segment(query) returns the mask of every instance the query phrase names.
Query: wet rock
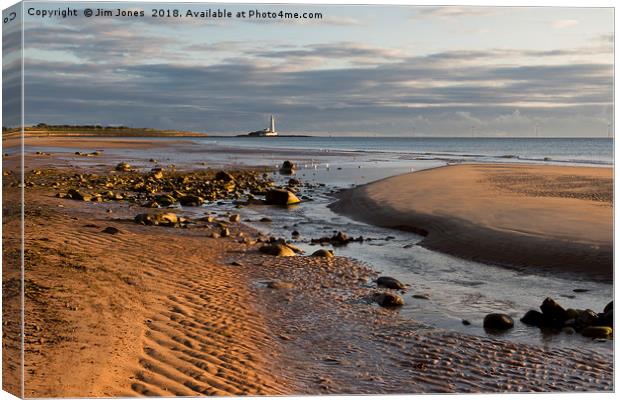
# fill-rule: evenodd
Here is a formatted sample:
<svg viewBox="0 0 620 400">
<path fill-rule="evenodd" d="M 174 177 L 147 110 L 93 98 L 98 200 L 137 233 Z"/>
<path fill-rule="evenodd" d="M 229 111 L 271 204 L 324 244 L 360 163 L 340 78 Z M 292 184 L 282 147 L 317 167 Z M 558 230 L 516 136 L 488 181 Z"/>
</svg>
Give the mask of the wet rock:
<svg viewBox="0 0 620 400">
<path fill-rule="evenodd" d="M 205 200 L 202 197 L 194 195 L 186 195 L 179 197 L 179 201 L 181 205 L 186 206 L 199 206 L 203 204 Z"/>
<path fill-rule="evenodd" d="M 150 177 L 156 180 L 160 180 L 164 178 L 164 172 L 163 168 L 153 168 L 151 171 L 151 175 Z"/>
<path fill-rule="evenodd" d="M 117 164 L 115 168 L 117 172 L 118 171 L 124 172 L 128 172 L 132 171 L 132 169 L 131 165 L 125 162 L 120 162 L 122 163 Z"/>
<path fill-rule="evenodd" d="M 296 254 L 291 248 L 285 245 L 278 243 L 274 243 L 269 245 L 261 246 L 259 249 L 260 252 L 268 255 L 286 257 L 295 256 Z"/>
<path fill-rule="evenodd" d="M 498 313 L 492 313 L 485 316 L 483 323 L 483 327 L 486 329 L 495 330 L 506 330 L 511 328 L 514 326 L 514 322 L 512 318 L 506 314 Z"/>
<path fill-rule="evenodd" d="M 264 217 L 260 219 L 259 222 L 272 222 L 272 219 L 267 217 Z"/>
<path fill-rule="evenodd" d="M 70 199 L 74 200 L 87 201 L 91 201 L 92 199 L 92 195 L 83 193 L 78 190 L 74 189 L 69 189 L 66 196 Z"/>
<path fill-rule="evenodd" d="M 312 253 L 312 257 L 319 257 L 332 258 L 334 257 L 334 253 L 333 250 L 320 249 Z"/>
<path fill-rule="evenodd" d="M 216 232 L 211 232 L 210 236 L 209 234 L 210 237 L 215 239 L 220 238 L 220 234 Z"/>
<path fill-rule="evenodd" d="M 391 289 L 402 290 L 406 290 L 406 286 L 395 278 L 384 276 L 380 276 L 382 277 L 377 278 L 376 282 L 378 287 L 381 287 Z"/>
<path fill-rule="evenodd" d="M 289 205 L 300 203 L 300 199 L 294 194 L 287 190 L 281 189 L 272 189 L 267 192 L 266 197 L 266 204 L 273 205 L 280 205 L 284 206 Z"/>
<path fill-rule="evenodd" d="M 608 303 L 604 308 L 603 312 L 605 313 L 610 310 L 613 310 L 613 301 L 612 301 Z"/>
<path fill-rule="evenodd" d="M 574 291 L 572 292 L 578 293 L 582 293 L 590 291 L 588 290 L 590 289 L 577 288 L 572 290 Z"/>
<path fill-rule="evenodd" d="M 296 238 L 300 236 L 300 232 L 296 230 L 291 233 L 292 237 Z"/>
<path fill-rule="evenodd" d="M 596 324 L 596 325 L 605 326 L 613 328 L 613 309 L 614 308 L 610 309 L 606 312 L 601 314 L 599 314 L 599 318 Z"/>
<path fill-rule="evenodd" d="M 592 326 L 597 324 L 599 318 L 597 313 L 589 309 L 584 310 L 578 310 L 578 315 L 575 319 L 575 325 L 577 330 L 579 330 L 589 326 Z"/>
<path fill-rule="evenodd" d="M 176 203 L 177 199 L 170 195 L 164 194 L 166 195 L 159 195 L 155 197 L 155 201 L 160 205 L 164 207 L 167 207 L 172 205 Z"/>
<path fill-rule="evenodd" d="M 338 231 L 337 233 L 330 237 L 315 238 L 311 239 L 311 244 L 324 244 L 328 243 L 334 246 L 342 246 L 346 245 L 351 242 L 363 242 L 363 237 L 361 236 L 357 238 L 351 238 L 345 233 Z"/>
<path fill-rule="evenodd" d="M 229 221 L 235 223 L 240 221 L 240 215 L 238 214 L 233 214 L 229 216 Z"/>
<path fill-rule="evenodd" d="M 294 173 L 297 168 L 295 164 L 288 160 L 284 161 L 279 170 L 280 173 L 285 175 L 289 175 Z"/>
<path fill-rule="evenodd" d="M 465 319 L 463 319 L 462 322 L 463 325 L 467 326 L 471 325 L 471 322 L 469 320 Z"/>
<path fill-rule="evenodd" d="M 418 299 L 430 300 L 430 296 L 426 294 L 415 294 L 411 297 Z"/>
<path fill-rule="evenodd" d="M 288 186 L 297 186 L 301 185 L 301 183 L 298 179 L 292 178 L 288 180 Z"/>
<path fill-rule="evenodd" d="M 535 326 L 539 327 L 543 325 L 544 317 L 542 313 L 536 310 L 530 310 L 519 320 L 522 322 L 527 325 Z"/>
<path fill-rule="evenodd" d="M 107 227 L 101 231 L 104 233 L 113 234 L 113 235 L 117 234 L 121 232 L 118 228 L 114 227 Z"/>
<path fill-rule="evenodd" d="M 541 310 L 545 318 L 545 322 L 549 325 L 554 326 L 562 326 L 564 322 L 568 317 L 565 309 L 561 305 L 551 298 L 547 297 L 543 302 L 540 307 Z"/>
<path fill-rule="evenodd" d="M 179 223 L 179 219 L 177 215 L 173 213 L 162 213 L 154 214 L 142 213 L 144 214 L 139 214 L 134 218 L 134 222 L 139 224 L 146 225 L 152 225 L 173 226 Z"/>
<path fill-rule="evenodd" d="M 612 336 L 613 330 L 612 328 L 605 326 L 590 326 L 585 328 L 580 332 L 584 336 L 594 338 L 608 338 Z"/>
<path fill-rule="evenodd" d="M 224 171 L 218 171 L 215 176 L 215 180 L 217 181 L 226 182 L 234 182 L 235 180 L 235 178 L 230 174 Z"/>
<path fill-rule="evenodd" d="M 220 236 L 223 237 L 228 237 L 230 236 L 230 232 L 228 228 L 224 227 L 220 229 Z"/>
<path fill-rule="evenodd" d="M 375 293 L 373 296 L 373 300 L 379 305 L 383 307 L 398 307 L 404 305 L 404 301 L 402 297 L 396 294 L 387 292 L 380 293 Z"/>
</svg>

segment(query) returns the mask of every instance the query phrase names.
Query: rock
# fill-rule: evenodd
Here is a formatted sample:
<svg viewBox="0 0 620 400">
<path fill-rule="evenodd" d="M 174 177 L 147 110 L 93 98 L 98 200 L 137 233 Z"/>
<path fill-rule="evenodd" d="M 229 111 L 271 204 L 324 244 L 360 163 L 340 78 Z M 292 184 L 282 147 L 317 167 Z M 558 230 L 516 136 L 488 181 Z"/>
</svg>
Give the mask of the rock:
<svg viewBox="0 0 620 400">
<path fill-rule="evenodd" d="M 118 228 L 112 227 L 107 227 L 101 231 L 104 233 L 113 234 L 117 234 L 121 232 Z"/>
<path fill-rule="evenodd" d="M 578 293 L 582 293 L 590 291 L 588 290 L 590 289 L 577 288 L 572 290 L 574 291 L 572 292 Z"/>
<path fill-rule="evenodd" d="M 568 317 L 565 309 L 554 300 L 548 297 L 543 302 L 540 307 L 541 310 L 545 318 L 546 323 L 552 326 L 562 326 L 564 322 Z"/>
<path fill-rule="evenodd" d="M 210 235 L 210 237 L 215 239 L 220 238 L 220 234 L 216 232 L 212 232 Z"/>
<path fill-rule="evenodd" d="M 566 310 L 567 319 L 576 319 L 578 316 L 580 311 L 570 308 Z"/>
<path fill-rule="evenodd" d="M 486 315 L 483 322 L 483 326 L 485 329 L 496 330 L 506 330 L 511 328 L 514 326 L 514 322 L 512 318 L 506 314 L 498 313 L 493 313 Z"/>
<path fill-rule="evenodd" d="M 298 254 L 303 254 L 304 252 L 303 250 L 296 246 L 291 243 L 286 243 L 286 241 L 282 240 L 280 243 L 286 246 Z"/>
<path fill-rule="evenodd" d="M 291 289 L 295 286 L 290 282 L 289 282 L 274 280 L 276 281 L 270 281 L 266 282 L 266 286 L 271 289 Z"/>
<path fill-rule="evenodd" d="M 469 320 L 463 319 L 462 322 L 463 325 L 467 326 L 471 325 L 471 322 Z"/>
<path fill-rule="evenodd" d="M 288 180 L 288 186 L 297 186 L 301 185 L 301 183 L 298 179 L 292 178 Z"/>
<path fill-rule="evenodd" d="M 178 201 L 174 197 L 170 195 L 165 194 L 163 195 L 159 195 L 155 197 L 155 201 L 160 205 L 164 207 L 167 207 L 172 205 L 176 203 Z"/>
<path fill-rule="evenodd" d="M 240 221 L 240 215 L 238 214 L 233 214 L 229 216 L 229 221 L 235 223 Z"/>
<path fill-rule="evenodd" d="M 599 318 L 597 313 L 589 309 L 584 310 L 578 310 L 578 315 L 575 319 L 575 325 L 578 330 L 582 329 L 586 327 L 596 325 Z"/>
<path fill-rule="evenodd" d="M 241 263 L 237 261 L 234 261 L 230 263 L 230 265 L 237 266 L 243 266 L 243 264 L 241 264 Z"/>
<path fill-rule="evenodd" d="M 172 226 L 178 224 L 179 220 L 176 214 L 172 213 L 168 213 L 148 214 L 139 214 L 134 218 L 134 222 L 139 224 L 148 225 L 155 225 Z"/>
<path fill-rule="evenodd" d="M 565 326 L 567 327 L 562 328 L 562 331 L 567 334 L 571 335 L 575 333 L 576 332 L 575 329 L 569 326 Z"/>
<path fill-rule="evenodd" d="M 412 298 L 428 300 L 430 300 L 430 296 L 426 294 L 415 294 L 411 296 L 413 297 Z"/>
<path fill-rule="evenodd" d="M 610 310 L 613 310 L 613 301 L 612 301 L 608 303 L 604 308 L 603 312 L 605 313 Z"/>
<path fill-rule="evenodd" d="M 267 254 L 274 256 L 288 257 L 297 255 L 292 249 L 285 245 L 278 243 L 277 243 L 267 245 L 259 247 L 259 251 L 262 253 Z"/>
<path fill-rule="evenodd" d="M 272 222 L 272 219 L 268 218 L 269 217 L 264 217 L 260 219 L 259 222 Z"/>
<path fill-rule="evenodd" d="M 290 161 L 287 160 L 283 162 L 283 163 L 279 170 L 280 173 L 285 175 L 289 175 L 294 173 L 297 168 L 295 164 Z"/>
<path fill-rule="evenodd" d="M 124 162 L 120 162 L 122 163 L 117 164 L 115 168 L 117 171 L 128 172 L 132 171 L 132 167 L 128 163 Z"/>
<path fill-rule="evenodd" d="M 527 325 L 537 326 L 538 327 L 542 326 L 544 321 L 544 317 L 542 313 L 536 310 L 530 310 L 519 320 L 522 322 Z"/>
<path fill-rule="evenodd" d="M 283 205 L 283 206 L 295 204 L 300 203 L 300 199 L 292 193 L 287 190 L 281 189 L 272 189 L 267 192 L 266 197 L 266 204 L 273 205 Z"/>
<path fill-rule="evenodd" d="M 178 199 L 181 205 L 186 206 L 199 206 L 203 204 L 205 200 L 202 197 L 193 195 L 184 195 Z"/>
<path fill-rule="evenodd" d="M 334 257 L 334 253 L 333 250 L 320 249 L 312 253 L 312 257 L 319 257 L 332 258 Z"/>
<path fill-rule="evenodd" d="M 154 180 L 159 180 L 163 179 L 164 175 L 164 171 L 163 168 L 155 168 L 151 169 L 151 178 L 156 179 Z"/>
<path fill-rule="evenodd" d="M 220 236 L 223 237 L 228 237 L 230 236 L 230 232 L 228 228 L 224 227 L 220 229 Z"/>
<path fill-rule="evenodd" d="M 613 328 L 613 308 L 607 311 L 607 312 L 600 314 L 597 322 L 596 325 L 605 326 Z"/>
<path fill-rule="evenodd" d="M 90 194 L 86 194 L 82 193 L 78 190 L 74 189 L 69 189 L 67 193 L 66 197 L 73 200 L 88 201 L 89 201 L 93 198 Z"/>
<path fill-rule="evenodd" d="M 404 302 L 403 298 L 396 294 L 387 292 L 380 293 L 375 293 L 373 296 L 373 300 L 379 305 L 383 307 L 396 307 L 403 306 Z"/>
<path fill-rule="evenodd" d="M 402 290 L 406 290 L 406 286 L 395 278 L 384 276 L 377 278 L 376 282 L 378 287 L 381 287 L 391 289 Z"/>
<path fill-rule="evenodd" d="M 295 237 L 296 238 L 300 236 L 300 232 L 296 230 L 291 233 L 292 237 Z"/>
<path fill-rule="evenodd" d="M 218 171 L 215 176 L 215 180 L 217 181 L 228 182 L 234 182 L 235 180 L 235 178 L 230 174 L 224 171 Z"/>
<path fill-rule="evenodd" d="M 585 328 L 580 332 L 584 336 L 594 338 L 608 338 L 612 336 L 613 330 L 612 328 L 605 326 L 590 326 Z"/>
</svg>

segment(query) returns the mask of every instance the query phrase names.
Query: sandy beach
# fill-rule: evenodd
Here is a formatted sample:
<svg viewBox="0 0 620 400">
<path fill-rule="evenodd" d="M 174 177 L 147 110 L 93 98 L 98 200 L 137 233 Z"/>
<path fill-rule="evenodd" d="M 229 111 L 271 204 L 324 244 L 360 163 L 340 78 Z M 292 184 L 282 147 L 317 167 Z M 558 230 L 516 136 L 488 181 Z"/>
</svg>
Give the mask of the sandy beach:
<svg viewBox="0 0 620 400">
<path fill-rule="evenodd" d="M 495 164 L 491 165 L 453 165 L 389 178 L 344 192 L 332 208 L 336 211 L 364 221 L 386 227 L 414 231 L 426 236 L 419 244 L 431 249 L 482 262 L 521 268 L 537 268 L 555 272 L 569 272 L 587 275 L 593 279 L 611 281 L 613 276 L 613 172 L 611 168 L 603 168 Z"/>
<path fill-rule="evenodd" d="M 378 288 L 371 281 L 379 275 L 369 267 L 346 257 L 322 258 L 301 254 L 291 257 L 274 257 L 257 251 L 265 237 L 242 221 L 229 222 L 229 213 L 211 213 L 207 207 L 202 213 L 213 219 L 183 228 L 135 224 L 136 214 L 154 211 L 128 201 L 80 201 L 56 197 L 59 181 L 65 189 L 81 181 L 83 190 L 96 190 L 88 178 L 125 176 L 101 159 L 90 169 L 61 166 L 46 168 L 59 155 L 26 157 L 26 247 L 25 396 L 33 397 L 180 395 L 244 395 L 469 392 L 563 391 L 612 390 L 612 355 L 583 349 L 546 348 L 511 342 L 498 337 L 481 337 L 443 330 L 402 317 L 397 310 L 377 306 L 372 299 Z M 3 177 L 6 201 L 17 201 L 15 173 Z M 4 229 L 17 226 L 19 214 L 4 214 Z M 16 241 L 5 241 L 5 254 L 14 254 L 20 244 Z M 606 201 L 586 200 L 604 212 L 612 212 Z M 16 156 L 5 157 L 5 168 L 14 171 Z M 212 237 L 224 225 L 230 231 L 227 237 Z M 5 363 L 15 365 L 10 352 L 5 352 Z M 3 342 L 6 351 L 11 343 L 10 334 Z M 9 293 L 4 302 L 14 300 L 17 293 Z M 388 184 L 389 180 L 368 186 Z M 197 221 L 194 213 L 187 216 Z"/>
</svg>

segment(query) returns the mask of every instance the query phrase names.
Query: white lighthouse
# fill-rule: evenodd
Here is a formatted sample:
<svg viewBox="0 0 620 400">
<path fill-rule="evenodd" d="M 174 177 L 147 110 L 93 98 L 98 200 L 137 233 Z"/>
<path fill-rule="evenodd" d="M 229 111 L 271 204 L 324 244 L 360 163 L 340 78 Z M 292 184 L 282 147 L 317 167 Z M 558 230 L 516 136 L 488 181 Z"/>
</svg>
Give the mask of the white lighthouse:
<svg viewBox="0 0 620 400">
<path fill-rule="evenodd" d="M 278 136 L 278 134 L 275 127 L 275 119 L 273 115 L 271 115 L 270 118 L 270 123 L 269 127 L 259 131 L 251 132 L 247 135 L 250 136 L 259 136 L 257 137 L 266 136 Z"/>
</svg>

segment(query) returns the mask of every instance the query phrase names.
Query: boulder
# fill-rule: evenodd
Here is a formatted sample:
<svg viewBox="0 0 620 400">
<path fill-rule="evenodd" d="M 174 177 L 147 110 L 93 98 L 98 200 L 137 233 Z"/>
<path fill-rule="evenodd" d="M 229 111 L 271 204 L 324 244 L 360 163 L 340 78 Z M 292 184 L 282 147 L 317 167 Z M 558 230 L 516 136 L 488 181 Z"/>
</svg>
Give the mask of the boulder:
<svg viewBox="0 0 620 400">
<path fill-rule="evenodd" d="M 240 215 L 238 214 L 233 214 L 229 216 L 229 221 L 235 223 L 240 221 Z"/>
<path fill-rule="evenodd" d="M 605 313 L 609 311 L 609 310 L 613 310 L 613 301 L 609 302 L 604 308 L 603 313 Z"/>
<path fill-rule="evenodd" d="M 230 174 L 224 171 L 218 171 L 215 176 L 215 180 L 217 181 L 228 182 L 234 182 L 235 180 L 235 178 Z"/>
<path fill-rule="evenodd" d="M 402 290 L 406 290 L 406 286 L 395 278 L 384 276 L 380 276 L 382 277 L 377 278 L 376 282 L 378 287 L 381 287 L 391 289 Z"/>
<path fill-rule="evenodd" d="M 220 231 L 220 236 L 223 237 L 228 237 L 230 236 L 230 232 L 228 228 L 226 227 L 222 227 Z"/>
<path fill-rule="evenodd" d="M 262 253 L 274 256 L 288 257 L 297 255 L 292 249 L 285 245 L 278 243 L 277 243 L 267 245 L 259 247 L 259 251 Z"/>
<path fill-rule="evenodd" d="M 194 195 L 184 195 L 178 199 L 181 205 L 186 206 L 199 206 L 203 204 L 205 200 L 202 197 Z"/>
<path fill-rule="evenodd" d="M 275 205 L 280 205 L 284 206 L 289 205 L 300 203 L 300 199 L 292 193 L 287 190 L 281 189 L 270 189 L 266 194 L 266 204 Z"/>
<path fill-rule="evenodd" d="M 597 325 L 609 327 L 613 328 L 613 309 L 614 308 L 610 309 L 606 312 L 601 314 L 599 314 L 599 318 L 596 324 Z"/>
<path fill-rule="evenodd" d="M 320 249 L 312 253 L 312 257 L 317 257 L 332 258 L 334 257 L 334 253 L 333 250 Z"/>
<path fill-rule="evenodd" d="M 403 298 L 396 294 L 387 292 L 380 293 L 375 293 L 373 296 L 373 300 L 379 305 L 383 307 L 396 307 L 403 306 L 404 302 Z"/>
<path fill-rule="evenodd" d="M 540 327 L 544 322 L 544 317 L 542 313 L 536 310 L 530 310 L 519 320 L 522 322 L 527 325 L 530 325 Z"/>
<path fill-rule="evenodd" d="M 176 214 L 172 213 L 167 213 L 149 214 L 145 213 L 143 214 L 139 214 L 134 218 L 134 222 L 139 224 L 146 225 L 156 225 L 171 226 L 175 225 L 180 221 Z"/>
<path fill-rule="evenodd" d="M 132 167 L 128 163 L 124 162 L 120 162 L 122 163 L 117 164 L 115 168 L 117 171 L 128 172 L 132 171 Z"/>
<path fill-rule="evenodd" d="M 279 170 L 280 173 L 285 175 L 289 175 L 294 173 L 297 168 L 295 164 L 290 161 L 286 160 L 287 161 L 284 161 Z"/>
<path fill-rule="evenodd" d="M 561 305 L 551 298 L 547 297 L 543 302 L 540 307 L 541 311 L 545 318 L 545 322 L 549 325 L 554 326 L 562 326 L 564 322 L 569 318 L 566 311 Z"/>
<path fill-rule="evenodd" d="M 575 325 L 578 330 L 590 326 L 596 325 L 599 319 L 598 314 L 591 310 L 587 309 L 585 310 L 577 310 L 578 314 L 575 320 Z"/>
<path fill-rule="evenodd" d="M 160 205 L 164 207 L 167 207 L 172 205 L 176 203 L 178 201 L 174 197 L 170 195 L 165 194 L 163 195 L 159 195 L 155 197 L 155 201 Z"/>
<path fill-rule="evenodd" d="M 486 315 L 483 322 L 483 326 L 485 329 L 496 330 L 506 330 L 511 328 L 514 326 L 514 322 L 512 318 L 506 314 L 498 313 L 493 313 Z"/>
<path fill-rule="evenodd" d="M 612 328 L 605 326 L 590 326 L 585 328 L 580 332 L 584 336 L 594 338 L 608 338 L 612 336 L 613 330 Z"/>
</svg>

